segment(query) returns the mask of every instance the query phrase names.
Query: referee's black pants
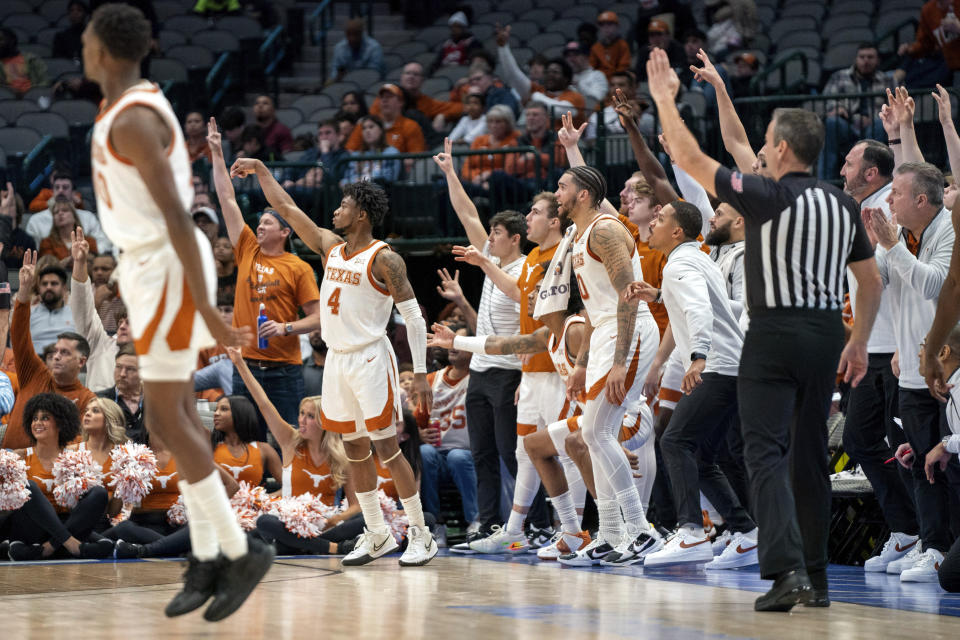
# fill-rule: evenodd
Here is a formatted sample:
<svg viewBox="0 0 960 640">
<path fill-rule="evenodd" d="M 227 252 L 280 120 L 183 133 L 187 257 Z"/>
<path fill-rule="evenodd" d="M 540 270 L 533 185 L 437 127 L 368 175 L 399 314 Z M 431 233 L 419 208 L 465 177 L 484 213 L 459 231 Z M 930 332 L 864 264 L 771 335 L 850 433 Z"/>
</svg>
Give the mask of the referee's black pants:
<svg viewBox="0 0 960 640">
<path fill-rule="evenodd" d="M 679 400 L 670 421 L 660 441 L 660 445 L 673 490 L 678 522 L 682 526 L 702 527 L 703 519 L 700 504 L 700 492 L 704 494 L 724 519 L 733 532 L 747 533 L 756 527 L 717 462 L 717 454 L 724 445 L 731 417 L 737 410 L 737 377 L 705 372 L 700 385 Z"/>
<path fill-rule="evenodd" d="M 843 434 L 844 449 L 853 462 L 860 465 L 872 486 L 888 527 L 894 532 L 917 535 L 918 531 L 917 517 L 914 506 L 914 481 L 909 471 L 896 462 L 886 464 L 901 443 L 907 441 L 903 431 L 893 420 L 899 414 L 898 381 L 891 368 L 892 354 L 869 354 L 867 374 L 857 387 L 850 389 Z"/>
<path fill-rule="evenodd" d="M 773 579 L 783 572 L 806 568 L 809 574 L 823 572 L 827 565 L 827 545 L 831 508 L 826 425 L 844 334 L 840 312 L 793 309 L 757 310 L 750 311 L 750 325 L 745 337 L 738 378 L 739 403 L 745 460 L 750 482 L 752 505 L 759 529 L 758 552 L 762 579 Z"/>
</svg>

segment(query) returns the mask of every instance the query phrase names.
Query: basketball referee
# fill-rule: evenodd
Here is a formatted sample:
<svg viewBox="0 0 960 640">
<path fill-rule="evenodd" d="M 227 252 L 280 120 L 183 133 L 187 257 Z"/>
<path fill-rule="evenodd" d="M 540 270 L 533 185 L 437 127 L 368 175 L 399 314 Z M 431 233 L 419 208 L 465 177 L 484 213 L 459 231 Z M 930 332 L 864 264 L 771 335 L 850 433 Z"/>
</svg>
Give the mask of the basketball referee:
<svg viewBox="0 0 960 640">
<path fill-rule="evenodd" d="M 665 136 L 670 140 L 674 161 L 706 189 L 741 212 L 745 220 L 745 280 L 750 320 L 740 364 L 738 390 L 745 458 L 759 533 L 758 550 L 762 578 L 775 580 L 773 587 L 754 603 L 757 611 L 787 611 L 798 603 L 828 607 L 826 568 L 830 504 L 826 421 L 837 371 L 855 385 L 867 373 L 866 345 L 879 304 L 882 286 L 872 249 L 861 220 L 857 203 L 835 186 L 816 180 L 810 172 L 823 146 L 824 128 L 817 115 L 801 109 L 777 109 L 767 128 L 764 149 L 771 178 L 734 173 L 703 153 L 681 119 L 673 100 L 680 83 L 663 51 L 654 49 L 647 64 L 650 90 L 656 103 Z M 853 332 L 845 348 L 841 316 L 844 274 L 848 265 L 859 285 Z"/>
</svg>

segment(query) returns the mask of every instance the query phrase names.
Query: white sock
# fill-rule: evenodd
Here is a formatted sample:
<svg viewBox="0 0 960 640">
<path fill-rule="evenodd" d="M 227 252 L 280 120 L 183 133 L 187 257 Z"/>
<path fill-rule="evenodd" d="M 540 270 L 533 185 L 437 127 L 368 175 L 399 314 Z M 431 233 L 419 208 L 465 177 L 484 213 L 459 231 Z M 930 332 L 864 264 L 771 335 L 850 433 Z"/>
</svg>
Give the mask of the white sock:
<svg viewBox="0 0 960 640">
<path fill-rule="evenodd" d="M 650 529 L 650 525 L 646 519 L 640 500 L 639 494 L 635 486 L 632 483 L 627 489 L 616 494 L 616 498 L 622 509 L 624 520 L 628 523 L 634 526 L 639 527 L 640 531 L 646 531 Z"/>
<path fill-rule="evenodd" d="M 639 467 L 638 471 L 642 477 L 634 479 L 634 483 L 640 496 L 641 504 L 645 513 L 649 508 L 649 502 L 657 472 L 656 458 L 653 438 L 649 438 L 647 442 L 634 452 L 638 457 L 639 463 Z"/>
<path fill-rule="evenodd" d="M 582 514 L 584 508 L 587 489 L 579 470 L 574 462 L 566 454 L 559 454 L 558 460 L 563 468 L 568 487 L 568 491 L 572 498 L 576 509 L 579 514 Z M 578 531 L 580 519 L 578 515 Z"/>
<path fill-rule="evenodd" d="M 388 533 L 388 529 L 384 519 L 380 504 L 377 490 L 376 489 L 366 492 L 357 492 L 356 495 L 361 508 L 366 528 L 372 532 L 380 534 Z"/>
<path fill-rule="evenodd" d="M 214 471 L 207 477 L 190 485 L 188 492 L 192 494 L 195 505 L 209 520 L 216 532 L 216 537 L 222 552 L 228 559 L 233 560 L 245 555 L 248 550 L 247 536 L 239 525 L 235 513 L 231 507 L 223 484 L 218 472 Z"/>
<path fill-rule="evenodd" d="M 552 498 L 552 503 L 557 512 L 561 525 L 561 530 L 568 533 L 576 533 L 580 531 L 580 519 L 576 510 L 576 505 L 570 490 Z"/>
<path fill-rule="evenodd" d="M 620 541 L 622 534 L 622 520 L 619 505 L 616 500 L 608 500 L 598 499 L 597 504 L 599 520 L 599 532 L 608 543 L 615 546 Z"/>
<path fill-rule="evenodd" d="M 526 515 L 518 512 L 514 509 L 511 509 L 505 529 L 507 534 L 514 536 L 521 535 L 523 534 L 523 527 Z"/>
<path fill-rule="evenodd" d="M 525 508 L 529 508 L 535 498 L 540 485 L 540 479 L 537 471 L 526 450 L 524 443 L 525 436 L 518 436 L 515 454 L 517 462 L 513 499 L 513 504 Z M 516 530 L 507 529 L 508 533 L 516 534 L 522 532 L 522 523 L 525 516 L 521 513 L 520 528 Z M 511 522 L 514 516 L 510 515 Z"/>
<path fill-rule="evenodd" d="M 401 498 L 400 502 L 403 506 L 405 514 L 411 526 L 416 526 L 422 529 L 426 529 L 419 492 L 408 498 Z M 379 501 L 378 508 L 379 510 Z"/>
<path fill-rule="evenodd" d="M 183 497 L 189 525 L 188 529 L 191 543 L 191 552 L 199 561 L 210 561 L 216 559 L 219 554 L 220 550 L 217 540 L 216 530 L 200 508 L 196 504 L 192 491 L 193 487 L 183 480 L 179 480 L 178 487 Z"/>
</svg>

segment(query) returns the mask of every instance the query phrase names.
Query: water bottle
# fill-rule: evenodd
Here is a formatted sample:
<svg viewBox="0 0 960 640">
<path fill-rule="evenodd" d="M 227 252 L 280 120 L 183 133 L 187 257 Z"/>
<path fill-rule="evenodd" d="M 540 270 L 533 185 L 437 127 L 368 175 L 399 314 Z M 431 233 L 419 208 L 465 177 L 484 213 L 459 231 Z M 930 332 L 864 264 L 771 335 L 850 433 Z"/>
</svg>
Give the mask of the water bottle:
<svg viewBox="0 0 960 640">
<path fill-rule="evenodd" d="M 265 306 L 262 302 L 259 307 L 259 315 L 257 319 L 258 337 L 258 349 L 264 349 L 268 348 L 268 339 L 260 336 L 260 332 L 263 324 L 268 320 L 265 310 Z"/>
</svg>

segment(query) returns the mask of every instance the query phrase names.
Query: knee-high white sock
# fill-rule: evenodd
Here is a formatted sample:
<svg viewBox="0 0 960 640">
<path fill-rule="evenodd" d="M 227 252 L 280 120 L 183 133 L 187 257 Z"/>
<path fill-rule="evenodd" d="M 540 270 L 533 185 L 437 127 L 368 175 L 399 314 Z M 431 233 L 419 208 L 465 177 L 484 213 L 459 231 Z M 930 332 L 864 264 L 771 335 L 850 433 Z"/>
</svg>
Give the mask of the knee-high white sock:
<svg viewBox="0 0 960 640">
<path fill-rule="evenodd" d="M 552 498 L 552 503 L 557 512 L 561 525 L 561 530 L 568 533 L 576 533 L 580 531 L 580 519 L 577 513 L 575 502 L 573 497 L 569 491 Z"/>
<path fill-rule="evenodd" d="M 622 536 L 622 526 L 623 522 L 619 505 L 616 500 L 606 500 L 598 498 L 597 503 L 599 522 L 599 534 L 610 544 L 614 546 L 618 544 Z"/>
<path fill-rule="evenodd" d="M 654 444 L 654 439 L 651 438 L 638 449 L 633 452 L 638 456 L 639 464 L 638 472 L 642 477 L 634 479 L 640 498 L 644 513 L 649 509 L 649 502 L 657 472 L 656 458 Z"/>
<path fill-rule="evenodd" d="M 199 561 L 210 561 L 216 559 L 220 551 L 216 530 L 213 525 L 193 499 L 192 486 L 184 480 L 179 480 L 178 487 L 183 497 L 189 525 L 189 532 L 191 544 L 191 552 Z"/>
<path fill-rule="evenodd" d="M 513 500 L 513 504 L 522 508 L 527 508 L 532 504 L 540 485 L 540 479 L 535 467 L 527 454 L 524 444 L 525 436 L 518 436 L 516 450 L 517 470 Z M 518 535 L 522 533 L 525 514 L 517 512 L 516 509 L 512 509 L 506 527 L 507 534 Z"/>
<path fill-rule="evenodd" d="M 209 520 L 216 532 L 216 537 L 222 552 L 228 559 L 236 559 L 246 554 L 248 550 L 247 538 L 239 524 L 231 506 L 221 479 L 218 472 L 214 471 L 207 477 L 197 482 L 190 484 L 188 491 L 191 495 L 195 505 Z"/>
<path fill-rule="evenodd" d="M 419 492 L 408 498 L 401 498 L 400 500 L 404 508 L 405 513 L 411 526 L 416 526 L 422 529 L 426 528 Z M 378 502 L 378 510 L 379 508 L 379 500 Z"/>
<path fill-rule="evenodd" d="M 377 490 L 376 489 L 366 492 L 357 492 L 356 496 L 362 512 L 366 528 L 372 532 L 382 534 L 388 531 L 380 504 Z"/>
<path fill-rule="evenodd" d="M 586 485 L 578 468 L 571 458 L 562 452 L 558 456 L 558 460 L 563 468 L 568 487 L 568 491 L 572 498 L 578 514 L 582 514 L 584 507 L 587 490 Z"/>
</svg>

